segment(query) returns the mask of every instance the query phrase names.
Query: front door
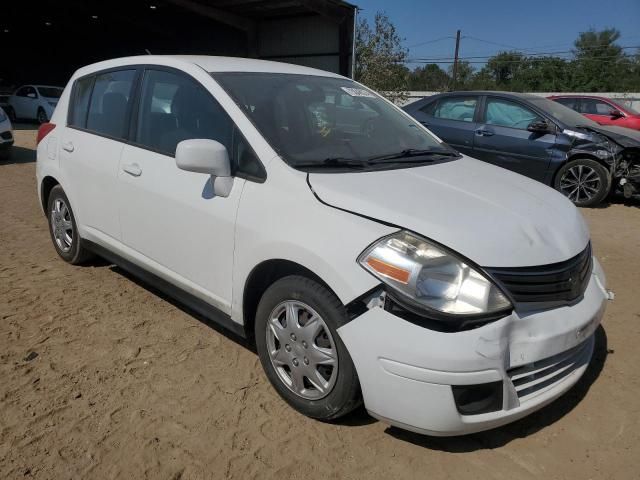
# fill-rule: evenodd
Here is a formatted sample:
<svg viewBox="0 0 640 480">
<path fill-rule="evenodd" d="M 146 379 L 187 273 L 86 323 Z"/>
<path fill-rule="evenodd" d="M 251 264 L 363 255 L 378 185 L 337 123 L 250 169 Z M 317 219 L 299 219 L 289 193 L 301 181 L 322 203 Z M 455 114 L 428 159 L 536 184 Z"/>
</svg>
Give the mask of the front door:
<svg viewBox="0 0 640 480">
<path fill-rule="evenodd" d="M 141 91 L 137 125 L 131 144 L 124 147 L 119 170 L 118 197 L 123 244 L 140 254 L 148 269 L 229 314 L 231 303 L 235 218 L 245 180 L 236 177 L 230 194 L 227 198 L 213 196 L 210 175 L 179 170 L 174 159 L 177 144 L 183 140 L 199 138 L 213 139 L 225 145 L 232 152 L 233 123 L 224 110 L 204 87 L 185 74 L 171 70 L 151 69 L 145 71 Z"/>
<path fill-rule="evenodd" d="M 534 121 L 543 121 L 542 117 L 526 106 L 518 102 L 495 97 L 487 97 L 481 121 L 475 130 L 474 143 L 474 157 L 543 182 L 549 165 L 552 149 L 556 142 L 556 133 L 535 133 L 527 130 L 528 125 Z"/>
</svg>

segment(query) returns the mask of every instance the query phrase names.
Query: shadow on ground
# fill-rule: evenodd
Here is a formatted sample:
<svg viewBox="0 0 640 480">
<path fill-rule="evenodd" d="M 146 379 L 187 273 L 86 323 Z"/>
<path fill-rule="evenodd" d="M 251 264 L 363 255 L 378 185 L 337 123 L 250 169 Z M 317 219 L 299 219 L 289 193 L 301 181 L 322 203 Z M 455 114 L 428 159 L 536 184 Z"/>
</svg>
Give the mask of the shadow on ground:
<svg viewBox="0 0 640 480">
<path fill-rule="evenodd" d="M 387 428 L 386 433 L 396 438 L 425 448 L 453 453 L 463 453 L 501 447 L 516 439 L 527 437 L 554 423 L 566 415 L 577 406 L 586 395 L 591 386 L 599 376 L 603 368 L 608 354 L 607 337 L 604 329 L 601 324 L 595 333 L 595 345 L 594 352 L 591 362 L 584 375 L 572 389 L 555 401 L 536 412 L 520 420 L 508 425 L 488 431 L 465 436 L 451 437 L 433 437 L 416 434 L 392 427 Z"/>
<path fill-rule="evenodd" d="M 0 158 L 0 165 L 21 164 L 27 163 L 31 163 L 36 161 L 36 152 L 35 150 L 14 145 L 14 146 L 10 148 L 9 153 L 7 158 Z"/>
</svg>

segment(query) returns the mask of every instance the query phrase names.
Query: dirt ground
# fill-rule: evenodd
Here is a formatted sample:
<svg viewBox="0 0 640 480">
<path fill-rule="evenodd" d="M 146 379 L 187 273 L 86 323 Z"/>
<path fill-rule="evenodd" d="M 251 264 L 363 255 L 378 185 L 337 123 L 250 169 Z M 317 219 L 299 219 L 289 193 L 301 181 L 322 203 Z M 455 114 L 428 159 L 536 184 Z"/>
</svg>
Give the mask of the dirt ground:
<svg viewBox="0 0 640 480">
<path fill-rule="evenodd" d="M 34 155 L 35 131 L 16 130 L 17 144 L 11 159 L 0 163 L 0 478 L 88 479 L 313 478 L 548 479 L 640 479 L 640 203 L 618 202 L 603 208 L 582 211 L 591 226 L 595 251 L 617 296 L 610 304 L 598 335 L 596 355 L 587 373 L 574 389 L 547 408 L 518 422 L 493 431 L 457 438 L 431 438 L 407 433 L 371 419 L 362 409 L 338 424 L 319 423 L 299 415 L 280 400 L 263 375 L 257 356 L 241 341 L 185 311 L 104 261 L 78 268 L 66 264 L 55 255 L 36 196 Z"/>
</svg>

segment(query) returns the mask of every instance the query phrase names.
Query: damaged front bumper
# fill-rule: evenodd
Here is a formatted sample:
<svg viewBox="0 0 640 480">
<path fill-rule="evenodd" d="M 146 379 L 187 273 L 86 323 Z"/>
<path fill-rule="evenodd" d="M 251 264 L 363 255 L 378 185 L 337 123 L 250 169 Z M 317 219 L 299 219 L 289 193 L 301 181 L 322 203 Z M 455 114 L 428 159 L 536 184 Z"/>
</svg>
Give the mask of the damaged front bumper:
<svg viewBox="0 0 640 480">
<path fill-rule="evenodd" d="M 460 435 L 493 428 L 521 418 L 551 402 L 575 384 L 586 370 L 594 349 L 594 333 L 600 323 L 610 294 L 606 289 L 603 271 L 594 257 L 594 267 L 583 297 L 576 304 L 538 311 L 517 309 L 507 317 L 475 329 L 451 333 L 434 331 L 399 318 L 379 306 L 375 306 L 342 327 L 338 331 L 349 352 L 357 370 L 366 408 L 371 415 L 395 426 L 420 433 L 439 436 Z"/>
</svg>

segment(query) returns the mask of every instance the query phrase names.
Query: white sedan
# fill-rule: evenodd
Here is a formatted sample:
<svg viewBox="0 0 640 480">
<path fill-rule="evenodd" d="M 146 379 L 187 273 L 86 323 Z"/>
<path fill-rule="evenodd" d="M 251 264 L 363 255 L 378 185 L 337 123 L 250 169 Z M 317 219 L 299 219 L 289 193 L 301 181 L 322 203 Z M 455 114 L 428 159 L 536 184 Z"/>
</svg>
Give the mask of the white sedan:
<svg viewBox="0 0 640 480">
<path fill-rule="evenodd" d="M 9 97 L 8 104 L 10 108 L 10 113 L 15 121 L 17 119 L 28 120 L 36 120 L 40 123 L 46 123 L 52 116 L 59 99 L 63 91 L 61 87 L 38 85 L 26 85 L 17 89 L 15 93 Z"/>
<path fill-rule="evenodd" d="M 0 108 L 0 160 L 8 157 L 10 149 L 14 142 L 12 131 L 12 126 L 10 121 L 8 117 L 2 108 Z"/>
</svg>

